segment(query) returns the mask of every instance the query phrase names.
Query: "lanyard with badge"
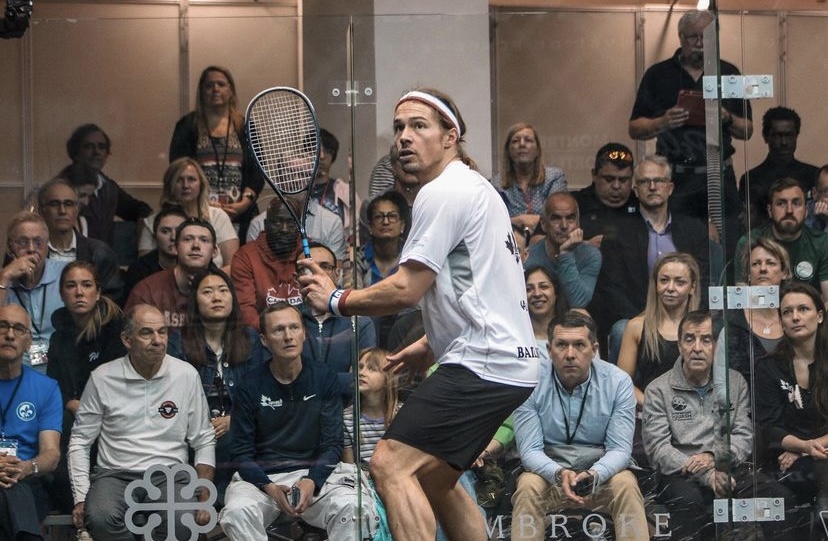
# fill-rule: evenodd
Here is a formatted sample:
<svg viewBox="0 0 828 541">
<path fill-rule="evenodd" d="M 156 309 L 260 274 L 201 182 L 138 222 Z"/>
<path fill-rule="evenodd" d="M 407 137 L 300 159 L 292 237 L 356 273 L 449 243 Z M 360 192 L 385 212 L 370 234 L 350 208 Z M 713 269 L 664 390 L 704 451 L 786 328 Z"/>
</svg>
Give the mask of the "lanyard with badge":
<svg viewBox="0 0 828 541">
<path fill-rule="evenodd" d="M 8 456 L 17 456 L 18 452 L 18 440 L 15 438 L 5 438 L 5 428 L 7 415 L 12 406 L 15 397 L 20 387 L 25 371 L 23 371 L 20 376 L 8 401 L 4 406 L 0 403 L 0 432 L 0 454 L 4 454 Z"/>
<path fill-rule="evenodd" d="M 567 445 L 571 445 L 574 440 L 576 432 L 580 426 L 585 407 L 588 392 L 592 382 L 592 373 L 593 367 L 590 365 L 590 377 L 584 390 L 581 403 L 579 414 L 573 431 L 570 434 L 570 427 L 567 413 L 568 409 L 565 405 L 563 399 L 563 390 L 557 380 L 557 377 L 555 380 L 555 385 L 558 392 L 558 399 L 563 413 L 566 435 L 566 441 Z"/>
<path fill-rule="evenodd" d="M 43 326 L 46 308 L 46 301 L 47 293 L 45 288 L 42 288 L 41 308 L 38 322 L 34 318 L 34 310 L 33 297 L 34 290 L 28 291 L 28 303 L 23 303 L 23 298 L 15 287 L 14 292 L 23 308 L 32 316 L 32 326 L 34 331 L 31 344 L 28 351 L 28 362 L 32 366 L 44 365 L 48 363 L 48 340 L 44 340 L 40 338 Z"/>
</svg>

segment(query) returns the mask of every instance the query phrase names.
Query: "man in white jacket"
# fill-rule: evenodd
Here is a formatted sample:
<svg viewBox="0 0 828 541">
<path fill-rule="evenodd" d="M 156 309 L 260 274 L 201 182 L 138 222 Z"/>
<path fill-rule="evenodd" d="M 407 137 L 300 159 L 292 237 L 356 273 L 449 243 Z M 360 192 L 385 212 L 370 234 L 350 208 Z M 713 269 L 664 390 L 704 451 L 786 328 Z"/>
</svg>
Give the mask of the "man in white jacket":
<svg viewBox="0 0 828 541">
<path fill-rule="evenodd" d="M 162 313 L 150 305 L 137 305 L 127 313 L 121 337 L 128 351 L 126 356 L 104 364 L 93 372 L 84 390 L 69 444 L 68 459 L 75 505 L 73 515 L 77 527 L 85 524 L 96 541 L 134 541 L 124 518 L 128 507 L 123 495 L 127 484 L 142 477 L 149 468 L 156 465 L 171 466 L 188 463 L 188 450 L 194 450 L 194 464 L 200 478 L 212 480 L 215 463 L 215 434 L 209 420 L 209 409 L 197 371 L 188 363 L 166 355 L 167 327 Z M 166 477 L 155 475 L 151 482 L 161 489 L 160 506 L 166 496 Z M 176 539 L 188 539 L 190 532 L 182 524 L 176 512 Z M 97 438 L 98 442 L 97 466 L 90 475 L 90 448 Z M 205 510 L 196 512 L 196 521 L 201 525 L 210 518 Z M 208 499 L 207 491 L 202 490 L 198 496 L 202 501 Z M 176 495 L 185 479 L 176 479 Z"/>
</svg>

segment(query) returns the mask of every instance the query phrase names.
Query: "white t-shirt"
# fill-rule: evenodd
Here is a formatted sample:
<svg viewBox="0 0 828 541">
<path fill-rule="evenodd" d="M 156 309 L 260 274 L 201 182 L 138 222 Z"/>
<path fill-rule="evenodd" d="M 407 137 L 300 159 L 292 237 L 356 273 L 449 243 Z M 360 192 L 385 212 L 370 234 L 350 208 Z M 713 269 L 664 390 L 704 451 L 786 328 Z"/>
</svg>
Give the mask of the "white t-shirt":
<svg viewBox="0 0 828 541">
<path fill-rule="evenodd" d="M 437 279 L 421 301 L 424 323 L 430 346 L 440 364 L 459 364 L 471 370 L 485 381 L 529 387 L 538 383 L 538 350 L 529 318 L 521 260 L 513 237 L 510 219 L 502 199 L 488 181 L 459 161 L 452 161 L 438 177 L 424 186 L 417 195 L 413 209 L 412 228 L 401 255 L 401 262 L 418 261 L 437 273 Z"/>
</svg>

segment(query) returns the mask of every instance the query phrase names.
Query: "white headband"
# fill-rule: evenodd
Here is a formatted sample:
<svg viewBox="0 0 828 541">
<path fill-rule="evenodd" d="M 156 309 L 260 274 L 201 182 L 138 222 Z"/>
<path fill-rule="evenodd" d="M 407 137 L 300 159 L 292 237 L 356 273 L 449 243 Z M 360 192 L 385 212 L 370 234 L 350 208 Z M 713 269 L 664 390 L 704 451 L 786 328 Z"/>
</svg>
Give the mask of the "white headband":
<svg viewBox="0 0 828 541">
<path fill-rule="evenodd" d="M 456 115 L 445 103 L 433 95 L 419 91 L 411 91 L 401 97 L 397 104 L 397 108 L 403 101 L 413 100 L 422 102 L 434 108 L 453 124 L 457 131 L 460 137 L 464 134 Z"/>
</svg>

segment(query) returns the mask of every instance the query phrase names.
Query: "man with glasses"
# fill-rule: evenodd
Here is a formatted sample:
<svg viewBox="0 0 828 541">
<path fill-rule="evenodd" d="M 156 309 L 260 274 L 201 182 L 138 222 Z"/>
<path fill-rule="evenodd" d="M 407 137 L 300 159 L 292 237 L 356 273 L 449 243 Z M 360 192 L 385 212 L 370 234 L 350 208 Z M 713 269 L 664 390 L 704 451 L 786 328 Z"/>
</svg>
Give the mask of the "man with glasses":
<svg viewBox="0 0 828 541">
<path fill-rule="evenodd" d="M 48 495 L 42 483 L 43 476 L 55 470 L 60 456 L 59 443 L 62 426 L 62 398 L 56 382 L 25 365 L 22 359 L 31 344 L 31 321 L 27 312 L 18 305 L 0 306 L 0 539 L 40 539 L 41 524 L 49 509 Z"/>
<path fill-rule="evenodd" d="M 321 363 L 337 374 L 340 390 L 344 400 L 350 403 L 353 393 L 352 355 L 354 338 L 358 340 L 356 350 L 357 352 L 378 346 L 374 323 L 370 317 L 357 316 L 358 335 L 355 336 L 350 318 L 336 316 L 330 313 L 316 314 L 304 303 L 301 307 L 302 319 L 305 329 L 305 338 L 301 356 L 304 363 L 313 362 Z M 322 244 L 311 241 L 309 245 L 311 258 L 335 283 L 339 282 L 337 260 L 333 252 Z"/>
<path fill-rule="evenodd" d="M 48 258 L 49 231 L 43 218 L 34 212 L 21 211 L 13 216 L 7 227 L 8 251 L 7 257 L 8 263 L 0 271 L 0 305 L 16 304 L 22 306 L 28 313 L 32 323 L 32 334 L 29 346 L 24 356 L 24 362 L 45 375 L 48 361 L 47 354 L 50 338 L 54 330 L 51 318 L 53 312 L 63 306 L 59 288 L 59 279 L 66 262 Z"/>
<path fill-rule="evenodd" d="M 674 187 L 671 175 L 671 168 L 665 157 L 652 155 L 643 158 L 634 170 L 633 189 L 639 203 L 638 215 L 630 216 L 619 229 L 625 233 L 613 239 L 604 239 L 601 249 L 603 262 L 590 312 L 596 316 L 602 334 L 610 333 L 609 360 L 614 363 L 626 320 L 642 312 L 645 307 L 649 277 L 656 262 L 665 254 L 678 251 L 688 253 L 695 257 L 700 266 L 702 283 L 701 291 L 704 299 L 709 282 L 709 244 L 706 224 L 696 219 L 671 213 L 669 206 Z M 619 320 L 624 321 L 612 329 Z"/>
<path fill-rule="evenodd" d="M 658 63 L 648 69 L 642 79 L 629 122 L 629 136 L 637 140 L 656 139 L 656 153 L 667 158 L 673 169 L 675 190 L 671 204 L 672 212 L 706 220 L 708 215 L 707 180 L 707 158 L 702 83 L 704 72 L 704 51 L 703 36 L 705 28 L 713 22 L 713 15 L 707 11 L 688 11 L 678 22 L 678 33 L 681 46 L 670 59 Z M 728 222 L 729 231 L 738 231 L 740 206 L 732 160 L 735 150 L 732 139 L 748 140 L 752 133 L 751 106 L 746 100 L 727 99 L 722 101 L 721 113 L 722 127 L 721 135 L 724 166 L 724 189 L 723 198 L 727 215 L 732 217 Z M 732 63 L 720 61 L 720 75 L 739 75 L 739 71 Z M 737 235 L 731 234 L 728 238 L 735 239 Z"/>
<path fill-rule="evenodd" d="M 629 148 L 619 143 L 608 143 L 600 148 L 596 154 L 594 167 L 592 171 L 592 185 L 573 193 L 580 212 L 580 223 L 585 240 L 599 249 L 604 236 L 613 237 L 619 234 L 618 221 L 638 211 L 638 203 L 632 191 L 632 185 L 634 158 Z"/>
<path fill-rule="evenodd" d="M 53 179 L 45 184 L 38 193 L 38 210 L 43 217 L 49 231 L 48 258 L 69 262 L 77 260 L 89 262 L 95 267 L 97 277 L 105 295 L 120 303 L 123 284 L 121 278 L 116 254 L 109 246 L 100 240 L 88 238 L 76 231 L 79 208 L 78 198 L 75 189 L 64 179 Z"/>
<path fill-rule="evenodd" d="M 301 241 L 298 229 L 287 208 L 280 198 L 276 197 L 270 203 L 264 224 L 264 232 L 257 237 L 255 241 L 247 243 L 236 252 L 231 262 L 231 277 L 235 285 L 244 324 L 253 328 L 259 330 L 259 313 L 268 306 L 282 301 L 295 306 L 303 303 L 296 277 L 296 262 L 302 252 Z M 288 199 L 292 209 L 298 216 L 301 211 L 301 203 L 295 198 Z"/>
<path fill-rule="evenodd" d="M 580 225 L 578 204 L 572 194 L 565 192 L 558 192 L 550 195 L 546 200 L 540 222 L 542 228 L 545 233 L 545 240 L 530 246 L 524 268 L 528 270 L 540 266 L 546 268 L 550 274 L 555 275 L 560 279 L 562 293 L 572 308 L 584 308 L 590 303 L 601 266 L 601 252 L 593 245 L 583 242 L 584 235 Z"/>
</svg>

